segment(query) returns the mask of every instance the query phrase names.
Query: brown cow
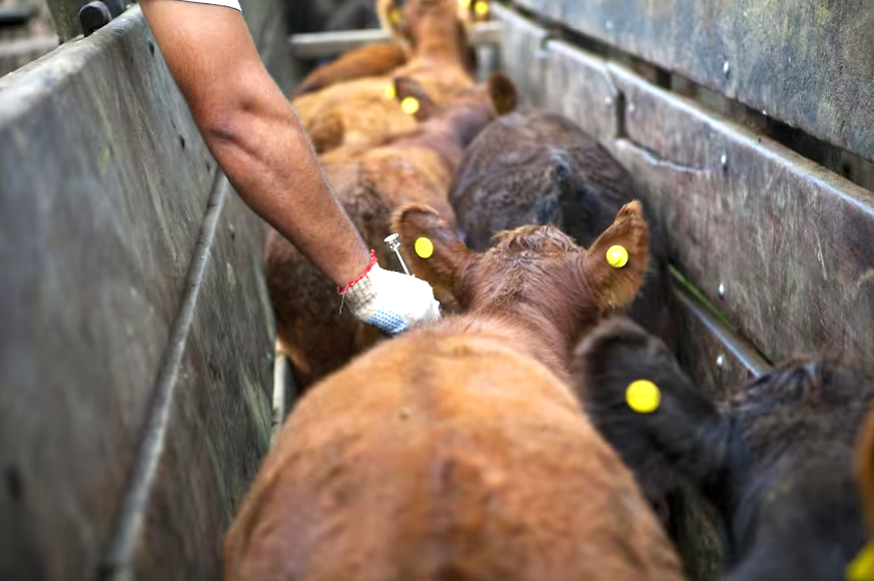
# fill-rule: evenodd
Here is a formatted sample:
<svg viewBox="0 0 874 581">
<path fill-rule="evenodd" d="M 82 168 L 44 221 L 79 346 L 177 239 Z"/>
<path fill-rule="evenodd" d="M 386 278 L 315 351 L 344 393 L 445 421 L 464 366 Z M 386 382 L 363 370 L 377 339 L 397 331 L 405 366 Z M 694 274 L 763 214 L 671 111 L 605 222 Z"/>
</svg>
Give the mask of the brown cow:
<svg viewBox="0 0 874 581">
<path fill-rule="evenodd" d="M 628 320 L 610 321 L 592 333 L 577 350 L 576 373 L 584 409 L 600 431 L 635 472 L 646 495 L 655 500 L 686 481 L 692 484 L 711 502 L 724 527 L 727 581 L 832 581 L 844 579 L 845 570 L 864 545 L 865 533 L 853 466 L 858 437 L 874 393 L 874 381 L 825 358 L 804 358 L 787 362 L 738 390 L 736 396 L 713 402 L 683 373 L 667 346 Z M 628 386 L 638 380 L 648 380 L 660 388 L 660 405 L 647 413 L 636 413 L 626 402 Z"/>
<path fill-rule="evenodd" d="M 638 197 L 637 189 L 630 175 L 603 146 L 567 118 L 553 113 L 527 109 L 504 117 L 492 124 L 471 144 L 451 186 L 450 198 L 466 243 L 475 250 L 487 249 L 495 233 L 525 224 L 554 224 L 573 237 L 579 245 L 588 245 L 609 224 L 619 207 Z M 651 212 L 647 212 L 651 230 L 650 240 L 651 268 L 640 297 L 631 307 L 632 317 L 672 345 L 676 337 L 676 318 L 670 315 L 670 295 L 666 244 L 660 227 Z"/>
<path fill-rule="evenodd" d="M 303 124 L 312 140 L 317 152 L 324 153 L 343 145 L 369 146 L 383 141 L 386 137 L 412 130 L 416 125 L 415 119 L 402 110 L 390 89 L 392 81 L 390 77 L 373 77 L 342 83 L 317 92 L 303 95 L 295 99 L 294 103 Z M 469 47 L 464 29 L 457 17 L 455 3 L 450 0 L 413 0 L 404 7 L 404 18 L 414 45 L 412 58 L 407 64 L 391 73 L 396 77 L 407 77 L 416 80 L 435 101 L 442 104 L 461 90 L 473 87 L 475 83 L 469 58 Z"/>
<path fill-rule="evenodd" d="M 677 557 L 626 468 L 586 420 L 567 384 L 560 380 L 572 341 L 604 312 L 629 301 L 637 291 L 647 263 L 647 229 L 637 202 L 622 209 L 613 225 L 586 252 L 553 227 L 526 227 L 504 234 L 499 245 L 482 256 L 468 251 L 435 211 L 413 205 L 398 213 L 395 223 L 406 246 L 421 236 L 432 240 L 436 250 L 428 262 L 412 257 L 413 268 L 430 279 L 453 280 L 470 311 L 381 344 L 311 390 L 299 403 L 261 469 L 225 540 L 226 581 L 442 580 L 475 581 L 678 581 L 683 578 Z M 624 244 L 631 256 L 623 269 L 612 269 L 603 258 L 608 246 Z"/>
<path fill-rule="evenodd" d="M 393 41 L 371 44 L 352 50 L 330 63 L 319 67 L 306 76 L 291 95 L 295 100 L 303 95 L 317 92 L 335 85 L 369 77 L 383 77 L 391 73 L 408 62 L 409 56 L 403 46 Z"/>
<path fill-rule="evenodd" d="M 396 84 L 398 98 L 416 97 L 420 105 L 418 114 L 424 123 L 412 133 L 394 138 L 374 149 L 344 147 L 322 157 L 323 166 L 339 200 L 369 246 L 376 250 L 381 266 L 394 265 L 382 240 L 389 234 L 389 218 L 391 210 L 406 202 L 421 202 L 437 207 L 446 218 L 453 218 L 447 197 L 449 183 L 466 147 L 482 128 L 498 114 L 504 114 L 515 106 L 516 92 L 512 82 L 503 75 L 494 75 L 487 86 L 463 92 L 443 108 L 436 106 L 414 81 L 400 78 Z M 378 331 L 339 312 L 340 304 L 335 287 L 321 275 L 278 233 L 270 232 L 266 255 L 266 278 L 275 313 L 280 347 L 293 362 L 299 386 L 304 388 L 345 364 L 354 355 L 374 344 L 380 337 Z"/>
<path fill-rule="evenodd" d="M 337 84 L 363 78 L 388 75 L 407 63 L 413 54 L 411 40 L 408 36 L 407 28 L 402 21 L 403 13 L 394 0 L 378 0 L 376 9 L 382 28 L 392 33 L 392 39 L 387 42 L 381 42 L 363 46 L 352 50 L 332 62 L 319 67 L 308 75 L 295 90 L 293 97 L 322 90 Z M 477 23 L 487 21 L 490 13 L 489 0 L 458 0 L 458 18 L 468 31 Z M 474 68 L 475 51 L 470 48 L 471 69 Z"/>
</svg>

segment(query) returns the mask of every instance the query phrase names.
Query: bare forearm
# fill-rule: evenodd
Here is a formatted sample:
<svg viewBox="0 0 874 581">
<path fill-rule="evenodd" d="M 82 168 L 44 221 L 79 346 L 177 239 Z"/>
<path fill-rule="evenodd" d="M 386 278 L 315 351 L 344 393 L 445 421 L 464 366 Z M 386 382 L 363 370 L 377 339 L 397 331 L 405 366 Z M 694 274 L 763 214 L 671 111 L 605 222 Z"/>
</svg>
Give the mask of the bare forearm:
<svg viewBox="0 0 874 581">
<path fill-rule="evenodd" d="M 258 214 L 292 242 L 313 264 L 341 287 L 362 272 L 368 266 L 368 252 L 356 231 L 331 193 L 314 154 L 290 106 L 261 63 L 244 22 L 238 12 L 226 8 L 163 0 L 142 0 L 141 5 L 169 66 L 212 153 L 245 202 Z"/>
<path fill-rule="evenodd" d="M 243 199 L 251 208 L 293 243 L 303 255 L 341 287 L 362 272 L 369 263 L 369 255 L 358 233 L 336 201 L 322 172 L 315 155 L 290 106 L 280 95 L 273 107 L 256 107 L 251 111 L 237 111 L 228 125 L 220 128 L 210 126 L 208 119 L 204 121 L 203 133 L 208 146 Z"/>
</svg>

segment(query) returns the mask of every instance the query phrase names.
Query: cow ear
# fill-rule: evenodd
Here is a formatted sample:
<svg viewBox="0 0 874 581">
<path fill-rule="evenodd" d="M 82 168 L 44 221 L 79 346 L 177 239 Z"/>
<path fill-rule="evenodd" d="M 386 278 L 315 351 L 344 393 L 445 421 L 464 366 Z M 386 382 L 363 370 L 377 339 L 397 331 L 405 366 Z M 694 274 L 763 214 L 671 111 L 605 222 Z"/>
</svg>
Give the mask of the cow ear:
<svg viewBox="0 0 874 581">
<path fill-rule="evenodd" d="M 453 228 L 433 209 L 426 205 L 409 204 L 397 210 L 392 218 L 392 229 L 399 234 L 402 253 L 413 275 L 426 281 L 434 287 L 435 295 L 446 294 L 457 297 L 456 291 L 466 268 L 476 257 L 456 235 Z"/>
<path fill-rule="evenodd" d="M 856 471 L 860 489 L 865 521 L 868 527 L 870 537 L 874 539 L 874 405 L 869 412 L 859 438 L 856 451 Z"/>
<path fill-rule="evenodd" d="M 404 22 L 402 7 L 394 0 L 377 0 L 376 9 L 381 28 L 391 34 L 393 40 L 401 45 L 408 52 L 411 48 Z"/>
<path fill-rule="evenodd" d="M 664 344 L 628 319 L 618 317 L 606 320 L 583 340 L 575 351 L 572 366 L 577 394 L 585 411 L 595 426 L 635 473 L 641 486 L 652 500 L 656 500 L 680 479 L 691 480 L 706 492 L 718 484 L 727 465 L 729 433 L 728 422 L 682 371 L 673 356 Z"/>
<path fill-rule="evenodd" d="M 516 109 L 518 102 L 518 92 L 516 86 L 509 77 L 502 73 L 495 73 L 489 78 L 488 87 L 494 108 L 498 116 L 501 116 L 509 113 Z"/>
<path fill-rule="evenodd" d="M 394 87 L 394 96 L 404 112 L 415 117 L 417 121 L 421 122 L 431 118 L 438 112 L 439 108 L 433 100 L 426 92 L 419 82 L 409 77 L 397 77 L 393 79 Z"/>
<path fill-rule="evenodd" d="M 597 238 L 588 249 L 581 252 L 582 276 L 586 284 L 594 293 L 593 300 L 600 311 L 604 313 L 625 308 L 633 301 L 639 290 L 647 273 L 648 261 L 648 229 L 640 201 L 634 201 L 623 206 L 617 214 L 612 225 Z"/>
<path fill-rule="evenodd" d="M 464 25 L 466 30 L 471 30 L 477 22 L 483 22 L 489 20 L 491 10 L 489 0 L 457 0 L 458 8 L 458 15 L 459 19 Z"/>
</svg>

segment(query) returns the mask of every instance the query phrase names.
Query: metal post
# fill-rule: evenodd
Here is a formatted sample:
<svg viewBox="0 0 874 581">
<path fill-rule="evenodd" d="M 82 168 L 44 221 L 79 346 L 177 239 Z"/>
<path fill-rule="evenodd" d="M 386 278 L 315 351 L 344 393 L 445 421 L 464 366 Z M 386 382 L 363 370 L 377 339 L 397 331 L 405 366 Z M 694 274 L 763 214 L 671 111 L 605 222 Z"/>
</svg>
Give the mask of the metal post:
<svg viewBox="0 0 874 581">
<path fill-rule="evenodd" d="M 65 42 L 74 38 L 82 33 L 78 16 L 79 9 L 85 4 L 84 0 L 47 0 L 48 7 L 50 11 L 56 30 L 61 42 Z"/>
<path fill-rule="evenodd" d="M 80 16 L 80 10 L 89 3 L 91 10 L 87 11 L 84 16 L 85 32 L 91 33 L 105 23 L 121 14 L 127 8 L 127 0 L 100 0 L 100 2 L 93 2 L 89 0 L 46 0 L 59 37 L 61 42 L 69 41 L 83 33 L 83 20 Z M 95 13 L 102 13 L 102 19 L 99 14 L 95 17 Z"/>
</svg>

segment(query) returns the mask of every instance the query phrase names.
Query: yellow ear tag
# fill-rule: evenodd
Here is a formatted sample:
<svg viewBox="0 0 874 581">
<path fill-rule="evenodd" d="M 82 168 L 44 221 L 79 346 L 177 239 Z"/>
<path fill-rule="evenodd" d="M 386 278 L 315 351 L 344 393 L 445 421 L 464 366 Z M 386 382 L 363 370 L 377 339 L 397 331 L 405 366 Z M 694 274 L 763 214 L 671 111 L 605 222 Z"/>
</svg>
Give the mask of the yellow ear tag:
<svg viewBox="0 0 874 581">
<path fill-rule="evenodd" d="M 483 1 L 478 1 L 474 6 L 474 11 L 477 16 L 481 18 L 486 17 L 489 13 L 489 6 L 487 2 Z"/>
<path fill-rule="evenodd" d="M 653 383 L 647 380 L 636 380 L 627 387 L 626 394 L 626 401 L 630 408 L 639 413 L 646 414 L 654 412 L 660 406 L 661 394 L 659 388 Z"/>
<path fill-rule="evenodd" d="M 418 256 L 423 259 L 429 259 L 433 255 L 434 249 L 433 243 L 429 239 L 424 237 L 420 237 L 415 241 L 414 246 L 415 251 Z"/>
<path fill-rule="evenodd" d="M 622 245 L 614 245 L 609 248 L 606 254 L 606 257 L 609 264 L 615 268 L 623 268 L 627 263 L 629 258 L 627 250 Z"/>
<path fill-rule="evenodd" d="M 391 83 L 386 87 L 385 92 L 385 97 L 390 100 L 395 100 L 397 95 L 396 96 L 396 92 L 395 87 L 393 83 Z"/>
<path fill-rule="evenodd" d="M 389 22 L 393 25 L 399 24 L 400 20 L 400 12 L 396 7 L 392 7 L 388 12 L 388 16 Z"/>
<path fill-rule="evenodd" d="M 868 543 L 857 555 L 847 568 L 845 574 L 847 581 L 874 581 L 874 544 Z"/>
<path fill-rule="evenodd" d="M 418 111 L 420 107 L 419 101 L 412 97 L 407 97 L 402 100 L 401 104 L 401 108 L 403 112 L 409 115 L 415 115 Z"/>
</svg>

